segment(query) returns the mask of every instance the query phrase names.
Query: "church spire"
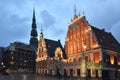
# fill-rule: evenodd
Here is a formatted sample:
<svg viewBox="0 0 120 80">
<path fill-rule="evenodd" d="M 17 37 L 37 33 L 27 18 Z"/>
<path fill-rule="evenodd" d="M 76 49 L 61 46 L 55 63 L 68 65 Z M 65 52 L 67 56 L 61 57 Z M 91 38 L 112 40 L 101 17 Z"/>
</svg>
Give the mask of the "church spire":
<svg viewBox="0 0 120 80">
<path fill-rule="evenodd" d="M 35 12 L 35 8 L 33 8 L 33 13 L 32 24 L 32 28 L 36 28 L 36 23 Z"/>
<path fill-rule="evenodd" d="M 35 10 L 35 8 L 33 8 L 33 12 L 32 25 L 31 36 L 30 41 L 30 45 L 34 46 L 37 50 L 38 42 L 37 36 L 38 36 L 36 28 L 37 28 L 36 25 Z"/>
</svg>

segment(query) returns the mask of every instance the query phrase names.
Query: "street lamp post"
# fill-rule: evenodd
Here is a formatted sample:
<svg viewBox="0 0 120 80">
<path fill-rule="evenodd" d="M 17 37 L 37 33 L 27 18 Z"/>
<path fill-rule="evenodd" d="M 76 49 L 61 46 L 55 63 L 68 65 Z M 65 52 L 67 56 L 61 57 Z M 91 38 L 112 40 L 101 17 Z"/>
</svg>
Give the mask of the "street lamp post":
<svg viewBox="0 0 120 80">
<path fill-rule="evenodd" d="M 86 73 L 87 74 L 86 64 L 85 55 L 86 46 L 84 44 L 83 49 L 84 47 L 84 51 L 81 55 L 81 71 L 80 69 L 81 73 L 81 77 L 87 77 Z"/>
<path fill-rule="evenodd" d="M 24 73 L 26 73 L 26 60 L 24 60 Z"/>
<path fill-rule="evenodd" d="M 55 60 L 57 65 L 56 68 L 56 74 L 58 78 L 59 79 L 60 79 L 61 73 L 61 61 L 62 61 L 60 56 L 58 56 Z"/>
</svg>

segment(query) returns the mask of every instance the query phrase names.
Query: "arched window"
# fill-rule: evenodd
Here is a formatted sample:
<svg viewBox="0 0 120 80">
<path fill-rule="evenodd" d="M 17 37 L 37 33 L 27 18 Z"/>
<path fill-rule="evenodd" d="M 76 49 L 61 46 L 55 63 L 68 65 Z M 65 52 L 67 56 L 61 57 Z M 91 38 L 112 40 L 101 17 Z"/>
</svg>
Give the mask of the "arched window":
<svg viewBox="0 0 120 80">
<path fill-rule="evenodd" d="M 77 59 L 73 58 L 73 62 L 76 62 L 76 60 Z"/>
<path fill-rule="evenodd" d="M 72 62 L 72 59 L 70 57 L 69 62 Z"/>
<path fill-rule="evenodd" d="M 119 54 L 117 58 L 118 60 L 118 65 L 120 65 L 120 56 Z"/>
<path fill-rule="evenodd" d="M 114 55 L 112 53 L 110 56 L 110 60 L 111 64 L 114 64 Z"/>
<path fill-rule="evenodd" d="M 100 61 L 100 53 L 99 52 L 95 52 L 93 55 L 94 57 L 94 61 L 95 63 L 99 63 Z"/>
</svg>

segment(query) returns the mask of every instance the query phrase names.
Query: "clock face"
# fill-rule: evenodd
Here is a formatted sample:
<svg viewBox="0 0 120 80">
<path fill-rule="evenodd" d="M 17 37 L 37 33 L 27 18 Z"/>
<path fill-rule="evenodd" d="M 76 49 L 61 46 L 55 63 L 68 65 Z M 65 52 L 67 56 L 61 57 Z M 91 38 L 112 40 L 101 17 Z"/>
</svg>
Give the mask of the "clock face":
<svg viewBox="0 0 120 80">
<path fill-rule="evenodd" d="M 74 28 L 76 29 L 78 25 L 76 24 L 78 23 L 74 24 Z"/>
</svg>

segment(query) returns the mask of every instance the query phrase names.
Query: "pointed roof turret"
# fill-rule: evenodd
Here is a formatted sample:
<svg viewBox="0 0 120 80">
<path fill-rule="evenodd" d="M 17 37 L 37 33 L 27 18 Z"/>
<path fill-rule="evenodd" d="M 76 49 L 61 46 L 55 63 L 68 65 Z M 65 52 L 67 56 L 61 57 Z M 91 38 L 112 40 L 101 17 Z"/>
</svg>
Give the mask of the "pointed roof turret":
<svg viewBox="0 0 120 80">
<path fill-rule="evenodd" d="M 74 16 L 76 16 L 76 5 L 74 3 Z"/>
<path fill-rule="evenodd" d="M 43 36 L 43 32 L 42 34 L 43 29 L 42 31 L 42 24 L 41 26 L 41 31 L 40 36 L 44 37 Z"/>
<path fill-rule="evenodd" d="M 74 19 L 76 19 L 78 17 L 76 13 L 77 13 L 76 9 L 76 5 L 74 3 Z"/>
<path fill-rule="evenodd" d="M 85 16 L 85 14 L 84 9 L 82 15 Z"/>
</svg>

